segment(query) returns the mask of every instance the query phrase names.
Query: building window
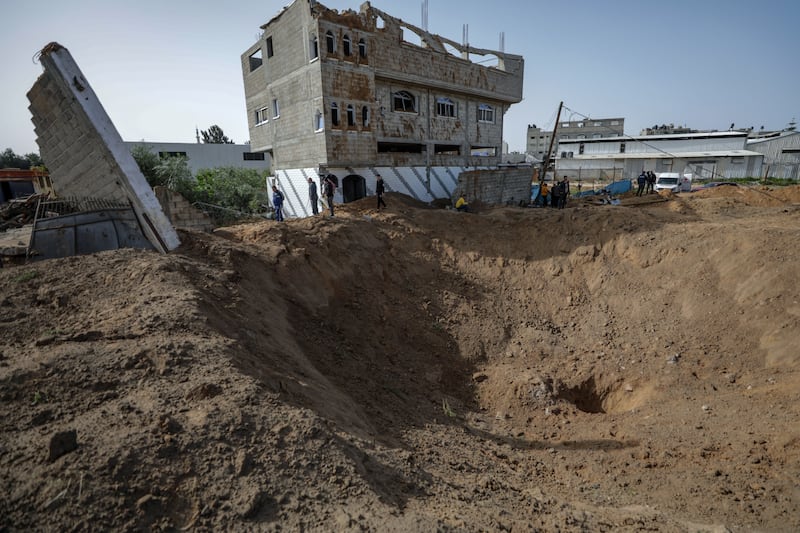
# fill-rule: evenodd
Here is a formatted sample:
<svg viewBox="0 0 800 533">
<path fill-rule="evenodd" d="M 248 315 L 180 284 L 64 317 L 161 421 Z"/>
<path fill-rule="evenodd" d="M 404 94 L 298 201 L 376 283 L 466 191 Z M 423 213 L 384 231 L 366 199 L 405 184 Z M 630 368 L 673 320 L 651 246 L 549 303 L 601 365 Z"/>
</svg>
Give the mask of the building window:
<svg viewBox="0 0 800 533">
<path fill-rule="evenodd" d="M 344 56 L 350 56 L 351 54 L 351 40 L 349 36 L 350 35 L 345 34 L 343 37 L 343 52 Z"/>
<path fill-rule="evenodd" d="M 593 126 L 594 125 L 596 127 L 602 126 L 602 122 L 594 122 Z"/>
<path fill-rule="evenodd" d="M 188 153 L 184 152 L 172 151 L 162 151 L 158 153 L 160 159 L 174 158 L 179 157 L 186 158 Z"/>
<path fill-rule="evenodd" d="M 477 146 L 471 146 L 470 156 L 483 157 L 492 157 L 496 156 L 497 151 L 495 147 Z"/>
<path fill-rule="evenodd" d="M 338 104 L 334 101 L 331 105 L 331 122 L 333 126 L 338 126 L 339 124 L 339 111 Z"/>
<path fill-rule="evenodd" d="M 265 152 L 243 152 L 243 160 L 248 161 L 265 161 Z"/>
<path fill-rule="evenodd" d="M 347 123 L 347 125 L 351 127 L 355 126 L 355 109 L 353 105 L 348 105 L 346 109 Z"/>
<path fill-rule="evenodd" d="M 335 39 L 333 34 L 330 30 L 326 34 L 326 41 L 327 51 L 330 55 L 335 53 Z"/>
<path fill-rule="evenodd" d="M 621 144 L 620 142 L 620 153 L 625 153 L 626 149 L 626 143 L 622 142 Z"/>
<path fill-rule="evenodd" d="M 280 112 L 279 103 L 277 99 L 273 99 L 272 102 L 272 114 L 274 119 L 276 119 L 280 117 Z"/>
<path fill-rule="evenodd" d="M 597 139 L 601 138 L 601 134 L 597 133 L 593 134 L 592 137 L 593 139 Z"/>
<path fill-rule="evenodd" d="M 310 59 L 313 60 L 319 58 L 319 51 L 318 38 L 316 34 L 311 36 L 310 47 Z"/>
<path fill-rule="evenodd" d="M 578 128 L 582 128 L 584 127 L 584 123 L 583 122 L 579 122 L 577 125 Z"/>
<path fill-rule="evenodd" d="M 583 134 L 581 134 L 576 136 L 577 139 L 582 140 L 586 138 L 587 137 Z"/>
<path fill-rule="evenodd" d="M 614 120 L 610 122 L 610 125 L 613 126 L 617 126 L 619 125 L 619 121 L 615 120 Z"/>
<path fill-rule="evenodd" d="M 449 98 L 443 97 L 439 97 L 436 101 L 436 115 L 446 117 L 451 117 L 451 118 L 456 116 L 455 107 L 455 103 Z"/>
<path fill-rule="evenodd" d="M 370 116 L 369 109 L 367 106 L 363 106 L 361 112 L 362 126 L 365 127 L 365 128 L 369 126 L 369 120 Z"/>
<path fill-rule="evenodd" d="M 258 68 L 262 65 L 263 61 L 262 54 L 262 50 L 259 48 L 258 50 L 252 53 L 249 57 L 249 67 L 251 72 Z"/>
<path fill-rule="evenodd" d="M 409 91 L 399 91 L 394 93 L 393 94 L 393 107 L 394 111 L 412 112 L 416 112 L 416 104 L 414 96 Z"/>
<path fill-rule="evenodd" d="M 579 154 L 584 154 L 584 143 L 579 143 Z"/>
<path fill-rule="evenodd" d="M 493 107 L 487 104 L 480 104 L 478 107 L 478 121 L 486 123 L 494 123 L 494 111 Z"/>
<path fill-rule="evenodd" d="M 274 54 L 273 43 L 272 37 L 268 37 L 266 40 L 267 52 L 267 57 L 269 58 L 273 57 Z"/>
<path fill-rule="evenodd" d="M 361 58 L 366 58 L 367 56 L 367 46 L 366 42 L 363 38 L 358 41 L 359 54 Z"/>
<path fill-rule="evenodd" d="M 314 129 L 318 132 L 324 130 L 324 115 L 320 112 L 322 111 L 317 110 L 314 119 Z"/>
<path fill-rule="evenodd" d="M 268 122 L 269 118 L 268 111 L 269 110 L 265 107 L 255 111 L 255 124 L 258 125 Z"/>
</svg>

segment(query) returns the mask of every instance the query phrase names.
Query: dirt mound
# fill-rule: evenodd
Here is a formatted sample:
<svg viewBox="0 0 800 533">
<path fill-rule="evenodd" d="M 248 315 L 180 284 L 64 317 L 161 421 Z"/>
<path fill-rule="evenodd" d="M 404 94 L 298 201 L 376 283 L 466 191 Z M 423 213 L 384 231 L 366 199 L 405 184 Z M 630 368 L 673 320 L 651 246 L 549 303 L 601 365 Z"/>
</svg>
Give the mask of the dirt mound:
<svg viewBox="0 0 800 533">
<path fill-rule="evenodd" d="M 218 230 L 214 235 L 182 233 L 183 247 L 169 256 L 127 249 L 0 270 L 0 479 L 7 490 L 0 502 L 0 530 L 278 529 L 423 531 L 438 530 L 797 530 L 800 526 L 797 480 L 800 476 L 800 354 L 796 348 L 800 315 L 797 187 L 759 189 L 720 187 L 700 192 L 606 206 L 575 202 L 565 210 L 481 206 L 477 214 L 438 209 L 396 194 L 386 194 L 387 210 L 376 211 L 373 197 L 336 208 L 336 216 L 245 225 Z"/>
</svg>

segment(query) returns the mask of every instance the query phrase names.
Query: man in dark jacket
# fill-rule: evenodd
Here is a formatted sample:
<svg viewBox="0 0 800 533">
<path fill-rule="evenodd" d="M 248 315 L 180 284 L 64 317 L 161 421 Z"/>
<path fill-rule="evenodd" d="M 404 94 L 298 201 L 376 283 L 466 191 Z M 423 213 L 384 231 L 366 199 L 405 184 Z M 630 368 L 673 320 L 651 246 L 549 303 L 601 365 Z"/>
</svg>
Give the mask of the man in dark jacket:
<svg viewBox="0 0 800 533">
<path fill-rule="evenodd" d="M 382 178 L 380 174 L 376 174 L 376 185 L 377 207 L 378 211 L 382 205 L 385 209 L 387 207 L 383 199 L 383 195 L 385 191 L 384 183 Z"/>
<path fill-rule="evenodd" d="M 318 206 L 319 201 L 316 184 L 310 176 L 308 179 L 308 190 L 309 198 L 313 215 L 317 215 L 319 211 Z"/>
</svg>

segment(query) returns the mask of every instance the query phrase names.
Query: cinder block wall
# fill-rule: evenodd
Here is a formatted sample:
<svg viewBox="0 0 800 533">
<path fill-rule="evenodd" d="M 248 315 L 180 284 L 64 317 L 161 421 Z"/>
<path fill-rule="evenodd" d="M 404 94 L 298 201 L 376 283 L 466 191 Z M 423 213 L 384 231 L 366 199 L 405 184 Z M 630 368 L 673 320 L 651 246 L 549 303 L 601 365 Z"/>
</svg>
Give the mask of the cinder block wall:
<svg viewBox="0 0 800 533">
<path fill-rule="evenodd" d="M 187 229 L 199 231 L 210 232 L 214 229 L 214 224 L 210 217 L 205 213 L 195 208 L 181 195 L 164 187 L 156 186 L 154 189 L 155 194 L 165 213 L 175 227 L 183 229 Z"/>
<path fill-rule="evenodd" d="M 118 172 L 103 148 L 103 141 L 90 124 L 76 99 L 67 97 L 67 93 L 51 73 L 45 71 L 28 93 L 33 120 L 42 158 L 53 174 L 55 193 L 60 196 L 89 196 L 127 202 L 127 195 L 121 185 L 113 178 Z"/>
<path fill-rule="evenodd" d="M 479 200 L 486 203 L 495 204 L 501 204 L 518 205 L 520 201 L 528 201 L 530 197 L 532 174 L 532 168 L 515 168 L 510 169 L 476 170 L 463 172 L 459 175 L 458 184 L 453 194 L 454 200 L 463 195 L 468 202 Z"/>
</svg>

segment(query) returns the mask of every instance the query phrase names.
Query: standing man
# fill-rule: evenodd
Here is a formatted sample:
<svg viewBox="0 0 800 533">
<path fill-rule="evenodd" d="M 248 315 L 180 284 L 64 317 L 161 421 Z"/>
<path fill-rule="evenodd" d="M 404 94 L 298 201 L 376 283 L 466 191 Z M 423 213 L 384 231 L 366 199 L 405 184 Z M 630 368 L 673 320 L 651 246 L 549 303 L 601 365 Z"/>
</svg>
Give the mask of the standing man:
<svg viewBox="0 0 800 533">
<path fill-rule="evenodd" d="M 387 207 L 383 199 L 383 195 L 385 191 L 384 183 L 382 178 L 380 174 L 376 173 L 376 187 L 377 205 L 377 209 L 380 211 L 381 205 L 385 208 Z"/>
<path fill-rule="evenodd" d="M 281 223 L 284 219 L 282 209 L 284 199 L 283 192 L 279 191 L 276 185 L 272 186 L 273 195 L 272 199 L 275 212 L 275 220 Z"/>
<path fill-rule="evenodd" d="M 319 211 L 318 206 L 319 201 L 316 184 L 310 176 L 308 179 L 308 190 L 309 198 L 313 215 L 317 215 Z"/>
<path fill-rule="evenodd" d="M 647 177 L 644 170 L 643 170 L 637 179 L 637 183 L 638 187 L 637 191 L 636 196 L 642 196 L 643 192 L 644 192 L 647 179 Z"/>
<path fill-rule="evenodd" d="M 335 192 L 336 186 L 331 178 L 331 174 L 327 174 L 325 178 L 324 183 L 324 191 L 330 211 L 330 216 L 333 217 L 334 215 L 334 206 L 333 199 Z"/>
</svg>

